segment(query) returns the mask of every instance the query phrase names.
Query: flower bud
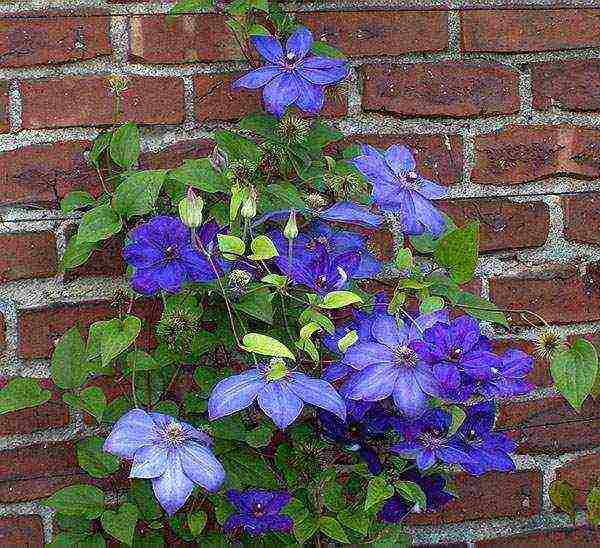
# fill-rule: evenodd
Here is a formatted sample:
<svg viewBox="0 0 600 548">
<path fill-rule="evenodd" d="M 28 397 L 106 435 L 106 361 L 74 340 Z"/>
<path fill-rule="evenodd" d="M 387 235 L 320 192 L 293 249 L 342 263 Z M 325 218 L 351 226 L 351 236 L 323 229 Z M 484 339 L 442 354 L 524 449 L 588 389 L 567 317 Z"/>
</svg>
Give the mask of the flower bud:
<svg viewBox="0 0 600 548">
<path fill-rule="evenodd" d="M 289 218 L 284 228 L 283 234 L 288 240 L 292 240 L 297 238 L 299 232 L 296 220 L 296 213 L 292 210 L 290 213 Z"/>
<path fill-rule="evenodd" d="M 204 203 L 200 196 L 196 196 L 192 188 L 190 186 L 186 197 L 180 201 L 178 206 L 179 212 L 179 216 L 185 225 L 191 228 L 196 228 L 201 225 L 203 216 L 202 214 Z"/>
<path fill-rule="evenodd" d="M 243 201 L 241 209 L 241 215 L 246 219 L 251 219 L 255 217 L 257 213 L 257 195 L 255 190 L 251 187 L 248 197 Z"/>
</svg>

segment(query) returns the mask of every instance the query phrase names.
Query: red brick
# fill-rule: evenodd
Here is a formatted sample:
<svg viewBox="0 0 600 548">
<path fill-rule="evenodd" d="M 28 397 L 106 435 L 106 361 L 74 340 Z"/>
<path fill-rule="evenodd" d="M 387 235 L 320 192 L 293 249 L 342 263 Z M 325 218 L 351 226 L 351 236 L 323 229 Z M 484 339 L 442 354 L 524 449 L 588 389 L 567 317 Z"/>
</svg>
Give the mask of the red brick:
<svg viewBox="0 0 600 548">
<path fill-rule="evenodd" d="M 78 325 L 87 332 L 87 328 L 95 321 L 117 317 L 120 311 L 118 307 L 113 307 L 110 303 L 102 301 L 77 304 L 59 304 L 47 307 L 23 310 L 19 311 L 19 354 L 25 359 L 46 358 L 51 356 L 55 341 L 74 325 Z M 138 340 L 141 347 L 155 344 L 152 334 L 153 330 L 148 324 L 153 325 L 160 317 L 162 307 L 158 300 L 149 299 L 135 302 L 132 312 L 146 321 Z"/>
<path fill-rule="evenodd" d="M 596 453 L 591 455 L 583 456 L 573 461 L 569 462 L 557 470 L 556 479 L 566 481 L 576 489 L 578 490 L 577 497 L 577 505 L 581 508 L 586 508 L 586 503 L 587 493 L 600 482 L 600 474 L 599 457 Z"/>
<path fill-rule="evenodd" d="M 19 516 L 7 516 L 0 518 L 0 544 L 5 548 L 39 548 L 44 546 L 44 538 L 43 523 L 41 517 L 36 515 L 21 515 Z"/>
<path fill-rule="evenodd" d="M 195 107 L 196 119 L 200 122 L 216 120 L 225 121 L 236 121 L 248 114 L 255 112 L 262 109 L 261 90 L 231 90 L 231 83 L 239 75 L 198 75 L 194 77 L 195 96 Z M 344 92 L 343 98 L 334 96 L 335 92 L 334 88 L 330 88 L 326 95 L 326 103 L 321 115 L 325 117 L 337 117 L 344 116 L 347 111 L 347 98 Z"/>
<path fill-rule="evenodd" d="M 52 398 L 47 402 L 34 408 L 29 408 L 4 414 L 0 423 L 0 436 L 4 436 L 18 434 L 28 434 L 49 428 L 57 428 L 66 426 L 69 422 L 69 415 L 68 406 L 62 402 L 62 391 L 58 390 L 49 380 L 44 379 L 39 382 L 43 388 L 51 390 L 52 394 Z"/>
<path fill-rule="evenodd" d="M 481 184 L 517 184 L 567 174 L 588 178 L 596 178 L 600 176 L 600 164 L 597 160 L 597 150 L 600 137 L 600 130 L 569 126 L 508 126 L 500 131 L 475 138 L 475 165 L 471 175 L 471 181 Z"/>
<path fill-rule="evenodd" d="M 4 249 L 0 257 L 0 283 L 24 279 L 51 277 L 57 273 L 57 254 L 55 236 L 50 232 L 33 233 L 0 234 L 0 248 Z"/>
<path fill-rule="evenodd" d="M 477 519 L 508 518 L 525 518 L 539 513 L 541 504 L 541 478 L 538 471 L 529 470 L 510 473 L 489 473 L 479 477 L 469 476 L 465 474 L 459 474 L 454 482 L 458 498 L 448 504 L 438 511 L 419 514 L 410 514 L 407 523 L 416 525 L 457 523 Z"/>
<path fill-rule="evenodd" d="M 597 547 L 600 543 L 600 528 L 581 527 L 579 528 L 567 528 L 547 530 L 542 530 L 535 532 L 483 541 L 479 541 L 475 544 L 477 548 L 541 548 L 547 547 L 558 548 L 572 548 Z"/>
<path fill-rule="evenodd" d="M 448 44 L 448 30 L 447 13 L 443 11 L 344 11 L 342 12 L 307 12 L 299 14 L 299 20 L 312 30 L 315 40 L 321 40 L 337 48 L 349 56 L 392 56 L 418 52 L 435 52 L 447 50 Z"/>
<path fill-rule="evenodd" d="M 0 204 L 21 204 L 58 203 L 60 199 L 73 190 L 85 190 L 96 196 L 100 193 L 101 187 L 96 173 L 86 159 L 83 153 L 92 146 L 90 141 L 69 141 L 60 143 L 29 146 L 0 154 Z"/>
<path fill-rule="evenodd" d="M 9 85 L 7 81 L 0 81 L 0 133 L 5 133 L 10 131 L 9 116 L 8 110 L 9 108 Z"/>
<path fill-rule="evenodd" d="M 600 111 L 600 92 L 596 84 L 600 76 L 600 60 L 577 60 L 557 62 L 539 63 L 532 66 L 533 105 L 535 109 L 548 110 L 553 108 L 576 111 Z"/>
<path fill-rule="evenodd" d="M 96 76 L 74 76 L 58 78 L 46 78 L 21 82 L 23 128 L 28 129 L 81 126 L 108 125 L 113 124 L 115 98 L 107 83 L 107 78 Z M 184 95 L 182 79 L 167 77 L 136 77 L 128 77 L 127 89 L 122 93 L 121 104 L 122 120 L 130 120 L 144 124 L 178 124 L 184 120 Z"/>
<path fill-rule="evenodd" d="M 209 156 L 214 148 L 215 142 L 208 139 L 197 139 L 179 142 L 164 148 L 156 152 L 146 152 L 141 154 L 140 159 L 140 168 L 145 170 L 164 169 L 172 169 L 178 167 L 186 160 Z"/>
<path fill-rule="evenodd" d="M 5 319 L 2 313 L 0 313 L 0 351 L 4 349 L 6 346 L 6 324 Z"/>
<path fill-rule="evenodd" d="M 593 192 L 591 193 L 577 194 L 565 196 L 562 199 L 565 218 L 565 237 L 569 240 L 577 242 L 595 245 L 600 245 L 600 193 Z"/>
<path fill-rule="evenodd" d="M 395 144 L 400 144 L 409 147 L 415 157 L 418 171 L 424 176 L 445 185 L 450 185 L 462 181 L 463 161 L 463 146 L 462 137 L 458 135 L 396 134 L 398 135 L 352 135 L 331 146 L 331 151 L 339 153 L 349 145 L 365 143 L 383 149 Z"/>
<path fill-rule="evenodd" d="M 406 117 L 424 116 L 429 117 L 456 117 L 485 116 L 516 113 L 519 109 L 518 82 L 518 73 L 499 64 L 471 64 L 456 62 L 443 62 L 435 64 L 367 65 L 361 68 L 364 85 L 363 106 L 364 111 L 373 111 Z"/>
<path fill-rule="evenodd" d="M 503 353 L 508 349 L 514 348 L 535 356 L 535 342 L 521 339 L 497 339 L 493 341 L 494 351 L 499 354 Z M 550 375 L 548 361 L 536 358 L 534 364 L 534 368 L 528 379 L 538 387 L 550 387 L 553 383 Z"/>
<path fill-rule="evenodd" d="M 471 221 L 480 221 L 480 251 L 485 252 L 525 249 L 544 245 L 548 235 L 549 225 L 549 212 L 547 206 L 542 202 L 515 203 L 508 200 L 473 199 L 448 202 L 436 202 L 441 210 L 450 215 L 457 225 L 462 226 Z"/>
<path fill-rule="evenodd" d="M 133 60 L 146 63 L 174 63 L 199 61 L 204 62 L 238 60 L 244 58 L 234 39 L 233 35 L 225 25 L 223 16 L 211 14 L 191 15 L 177 17 L 172 23 L 167 23 L 166 16 L 152 15 L 131 17 L 131 56 Z"/>
<path fill-rule="evenodd" d="M 499 308 L 510 309 L 526 309 L 541 315 L 549 323 L 565 324 L 600 320 L 600 264 L 592 263 L 587 266 L 587 272 L 583 275 L 575 268 L 570 266 L 549 268 L 541 273 L 525 273 L 522 277 L 490 278 L 490 298 Z M 528 325 L 517 313 L 508 313 L 509 321 L 514 325 Z"/>
<path fill-rule="evenodd" d="M 589 9 L 569 9 L 541 10 L 466 10 L 461 12 L 462 42 L 462 51 L 475 52 L 527 52 L 561 50 L 596 47 L 600 46 L 600 24 L 597 11 Z"/>
<path fill-rule="evenodd" d="M 60 63 L 90 59 L 111 54 L 112 49 L 109 37 L 110 22 L 108 17 L 95 16 L 87 17 L 49 17 L 47 13 L 40 13 L 38 17 L 10 18 L 0 18 L 0 49 L 3 53 L 0 59 L 0 67 L 20 67 Z"/>
</svg>

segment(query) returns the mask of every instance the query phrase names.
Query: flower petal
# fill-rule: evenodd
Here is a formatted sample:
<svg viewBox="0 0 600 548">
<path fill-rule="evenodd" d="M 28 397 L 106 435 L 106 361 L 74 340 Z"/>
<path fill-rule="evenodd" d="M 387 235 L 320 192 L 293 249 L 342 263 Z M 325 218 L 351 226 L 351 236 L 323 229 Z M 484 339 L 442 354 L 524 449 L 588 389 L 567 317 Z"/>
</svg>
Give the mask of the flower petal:
<svg viewBox="0 0 600 548">
<path fill-rule="evenodd" d="M 326 85 L 336 83 L 344 79 L 348 75 L 349 69 L 347 65 L 341 60 L 334 60 L 327 58 L 317 57 L 306 58 L 296 65 L 296 72 L 309 81 L 315 84 Z"/>
<path fill-rule="evenodd" d="M 413 201 L 416 219 L 425 226 L 434 237 L 439 237 L 444 232 L 446 225 L 446 221 L 442 213 L 436 208 L 426 199 L 416 192 L 412 191 L 411 196 Z"/>
<path fill-rule="evenodd" d="M 162 268 L 156 272 L 156 279 L 160 287 L 164 290 L 171 293 L 177 293 L 181 291 L 186 276 L 184 266 L 178 261 L 172 261 L 168 263 L 164 263 Z"/>
<path fill-rule="evenodd" d="M 295 102 L 295 103 L 301 110 L 314 115 L 319 113 L 323 108 L 325 96 L 324 95 L 323 86 L 312 83 L 299 76 L 296 80 L 298 86 L 299 94 Z"/>
<path fill-rule="evenodd" d="M 393 365 L 371 365 L 359 373 L 357 379 L 353 381 L 352 385 L 348 392 L 347 396 L 351 399 L 369 401 L 378 401 L 386 398 L 391 395 L 399 372 L 398 368 Z"/>
<path fill-rule="evenodd" d="M 329 221 L 343 222 L 356 225 L 377 228 L 382 224 L 383 220 L 381 216 L 370 212 L 366 207 L 356 204 L 348 202 L 340 202 L 317 214 L 318 217 Z"/>
<path fill-rule="evenodd" d="M 246 88 L 247 89 L 256 89 L 264 86 L 276 77 L 283 73 L 284 69 L 278 66 L 271 65 L 267 65 L 254 70 L 248 73 L 236 80 L 231 84 L 232 89 Z"/>
<path fill-rule="evenodd" d="M 142 446 L 154 443 L 158 440 L 158 432 L 151 416 L 142 409 L 133 409 L 127 413 L 116 422 L 111 432 L 105 441 L 102 449 L 107 452 L 121 457 L 130 459 L 134 457 L 134 453 Z"/>
<path fill-rule="evenodd" d="M 305 27 L 300 27 L 289 37 L 286 43 L 286 51 L 288 55 L 293 53 L 295 61 L 304 58 L 311 48 L 313 43 L 313 36 L 309 29 Z"/>
<path fill-rule="evenodd" d="M 371 328 L 371 333 L 375 340 L 392 350 L 396 350 L 397 348 L 406 344 L 408 337 L 408 330 L 403 325 L 401 328 L 395 318 L 387 314 L 383 314 L 377 316 L 373 322 Z"/>
<path fill-rule="evenodd" d="M 161 270 L 163 266 L 160 265 L 149 268 L 137 269 L 132 278 L 131 283 L 132 289 L 138 293 L 145 295 L 154 295 L 159 289 L 159 284 L 157 280 L 158 274 Z"/>
<path fill-rule="evenodd" d="M 392 186 L 394 189 L 397 185 L 397 181 L 394 174 L 385 161 L 384 157 L 377 151 L 377 155 L 373 154 L 366 154 L 355 157 L 352 161 L 353 165 L 374 185 L 381 184 L 386 184 Z"/>
<path fill-rule="evenodd" d="M 284 54 L 282 46 L 279 40 L 272 36 L 252 36 L 251 41 L 261 56 L 272 63 L 279 65 L 284 64 Z"/>
<path fill-rule="evenodd" d="M 410 372 L 403 372 L 397 376 L 393 391 L 394 403 L 399 410 L 408 416 L 414 418 L 419 416 L 427 410 L 427 404 L 429 397 L 422 389 Z"/>
<path fill-rule="evenodd" d="M 210 491 L 217 491 L 225 479 L 225 470 L 209 448 L 198 443 L 189 441 L 191 442 L 184 442 L 178 449 L 179 456 L 183 470 L 190 480 Z"/>
<path fill-rule="evenodd" d="M 344 420 L 346 416 L 346 407 L 344 401 L 331 384 L 326 381 L 309 377 L 302 373 L 292 372 L 292 381 L 288 385 L 291 391 L 292 391 L 305 402 L 329 411 Z"/>
<path fill-rule="evenodd" d="M 365 343 L 358 343 L 351 346 L 344 355 L 343 362 L 357 370 L 361 370 L 369 366 L 381 364 L 389 364 L 393 363 L 394 357 L 394 352 L 388 347 L 376 342 L 367 342 Z"/>
<path fill-rule="evenodd" d="M 270 417 L 279 428 L 284 429 L 297 419 L 301 413 L 303 408 L 303 401 L 296 395 L 282 382 L 268 382 L 258 394 L 258 404 L 265 414 Z"/>
<path fill-rule="evenodd" d="M 260 373 L 257 369 L 252 369 L 241 374 L 232 376 L 222 380 L 215 386 L 210 396 L 208 405 L 209 417 L 212 420 L 234 413 L 251 405 L 256 398 L 259 391 L 265 384 Z"/>
<path fill-rule="evenodd" d="M 186 475 L 182 467 L 179 457 L 176 452 L 171 451 L 169 458 L 169 463 L 163 475 L 159 477 L 152 479 L 152 484 L 153 490 L 158 501 L 169 516 L 174 515 L 185 503 L 191 494 L 194 488 L 194 484 Z"/>
<path fill-rule="evenodd" d="M 283 116 L 286 108 L 290 105 L 294 103 L 300 94 L 297 77 L 293 73 L 285 72 L 271 80 L 263 89 L 263 97 L 267 111 L 279 117 Z"/>
<path fill-rule="evenodd" d="M 153 444 L 144 446 L 137 450 L 134 456 L 133 464 L 129 476 L 131 478 L 155 478 L 162 475 L 165 471 L 168 464 L 168 447 L 164 444 Z"/>
<path fill-rule="evenodd" d="M 402 173 L 403 174 L 410 171 L 415 171 L 416 165 L 413 154 L 408 147 L 401 145 L 392 145 L 386 150 L 385 155 L 386 162 L 394 172 L 398 174 Z"/>
<path fill-rule="evenodd" d="M 289 516 L 276 514 L 274 515 L 268 515 L 263 518 L 264 521 L 269 530 L 284 532 L 290 532 L 294 524 L 293 520 Z"/>
<path fill-rule="evenodd" d="M 449 192 L 447 187 L 445 187 L 427 179 L 420 177 L 417 181 L 417 183 L 414 188 L 420 194 L 425 198 L 430 199 L 442 199 L 447 197 Z"/>
<path fill-rule="evenodd" d="M 123 252 L 123 259 L 129 264 L 137 268 L 147 268 L 163 261 L 165 257 L 165 255 L 163 251 L 157 247 L 144 242 L 134 242 L 124 247 Z"/>
</svg>

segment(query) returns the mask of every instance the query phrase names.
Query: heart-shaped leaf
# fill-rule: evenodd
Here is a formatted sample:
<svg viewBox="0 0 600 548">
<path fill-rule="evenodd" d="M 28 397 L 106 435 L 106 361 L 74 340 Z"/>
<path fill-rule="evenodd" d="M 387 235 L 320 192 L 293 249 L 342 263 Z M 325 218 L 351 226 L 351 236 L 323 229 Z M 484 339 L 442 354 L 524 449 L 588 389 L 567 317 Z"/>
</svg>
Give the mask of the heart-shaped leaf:
<svg viewBox="0 0 600 548">
<path fill-rule="evenodd" d="M 115 358 L 130 346 L 134 342 L 141 330 L 141 320 L 135 316 L 129 315 L 122 318 L 115 318 L 111 320 L 95 322 L 90 328 L 90 332 L 88 342 L 88 353 L 91 359 L 100 355 L 102 359 L 102 366 L 105 367 Z"/>
<path fill-rule="evenodd" d="M 107 510 L 102 514 L 101 521 L 103 529 L 110 535 L 120 541 L 128 545 L 132 544 L 135 527 L 137 523 L 139 515 L 138 507 L 131 503 L 124 503 L 117 511 Z"/>
</svg>

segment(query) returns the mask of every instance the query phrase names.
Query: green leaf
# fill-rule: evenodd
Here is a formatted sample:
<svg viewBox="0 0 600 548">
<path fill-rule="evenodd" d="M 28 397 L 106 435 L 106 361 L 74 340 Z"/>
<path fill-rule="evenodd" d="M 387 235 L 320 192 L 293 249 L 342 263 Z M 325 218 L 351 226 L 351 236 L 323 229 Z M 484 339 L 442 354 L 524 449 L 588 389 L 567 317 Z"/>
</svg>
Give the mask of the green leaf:
<svg viewBox="0 0 600 548">
<path fill-rule="evenodd" d="M 243 488 L 249 486 L 270 489 L 276 489 L 279 484 L 279 480 L 264 458 L 252 451 L 243 448 L 238 445 L 231 451 L 219 457 L 227 473 L 227 480 L 236 488 Z"/>
<path fill-rule="evenodd" d="M 400 270 L 405 270 L 411 268 L 413 263 L 413 257 L 410 248 L 401 248 L 396 255 L 395 263 L 397 268 Z"/>
<path fill-rule="evenodd" d="M 299 211 L 307 209 L 307 205 L 302 196 L 294 185 L 290 183 L 281 183 L 279 184 L 270 184 L 265 188 L 265 192 L 260 197 L 259 203 L 263 211 L 284 210 L 294 210 Z M 266 208 L 263 200 L 270 205 Z"/>
<path fill-rule="evenodd" d="M 245 116 L 239 123 L 239 127 L 257 134 L 264 137 L 273 137 L 278 126 L 278 122 L 277 118 L 271 115 L 260 112 L 258 112 Z"/>
<path fill-rule="evenodd" d="M 395 484 L 397 493 L 407 500 L 418 504 L 419 508 L 423 511 L 427 508 L 427 503 L 426 496 L 421 487 L 417 483 L 409 481 L 399 481 Z"/>
<path fill-rule="evenodd" d="M 98 478 L 103 478 L 109 476 L 118 470 L 120 466 L 120 459 L 112 454 L 105 453 L 102 448 L 104 441 L 102 438 L 96 436 L 80 441 L 77 445 L 77 455 L 79 466 L 87 472 L 93 477 Z"/>
<path fill-rule="evenodd" d="M 100 158 L 103 152 L 109 148 L 112 137 L 112 131 L 108 131 L 98 136 L 95 140 L 89 155 L 90 162 L 97 168 L 101 167 L 100 166 Z"/>
<path fill-rule="evenodd" d="M 334 58 L 345 59 L 346 57 L 344 53 L 325 42 L 321 41 L 315 41 L 312 45 L 311 50 L 318 56 Z"/>
<path fill-rule="evenodd" d="M 574 522 L 575 521 L 576 513 L 575 504 L 576 506 L 576 491 L 568 482 L 561 480 L 555 480 L 550 485 L 549 490 L 549 494 L 551 502 L 562 511 L 568 514 Z"/>
<path fill-rule="evenodd" d="M 466 413 L 460 406 L 456 405 L 451 405 L 448 410 L 452 417 L 452 421 L 447 435 L 450 436 L 458 431 L 458 430 L 463 423 L 466 418 Z"/>
<path fill-rule="evenodd" d="M 345 353 L 348 349 L 348 348 L 354 344 L 358 341 L 358 334 L 356 330 L 351 330 L 344 336 L 338 341 L 338 347 L 341 353 Z"/>
<path fill-rule="evenodd" d="M 586 502 L 587 511 L 587 515 L 589 523 L 593 525 L 600 525 L 600 487 L 597 486 L 592 488 L 588 494 Z"/>
<path fill-rule="evenodd" d="M 88 532 L 60 532 L 59 534 L 55 535 L 52 542 L 46 545 L 47 548 L 105 548 L 106 544 L 102 536 L 98 534 L 91 534 Z"/>
<path fill-rule="evenodd" d="M 94 519 L 100 517 L 104 509 L 104 494 L 99 488 L 89 485 L 78 484 L 66 487 L 60 490 L 44 501 L 44 505 L 54 509 L 63 514 L 70 516 L 80 516 L 85 518 Z"/>
<path fill-rule="evenodd" d="M 509 326 L 507 319 L 504 313 L 498 309 L 491 301 L 467 292 L 461 292 L 452 299 L 455 305 L 461 305 L 467 314 L 480 320 L 492 322 L 508 328 Z"/>
<path fill-rule="evenodd" d="M 245 244 L 243 240 L 236 236 L 223 234 L 218 234 L 217 237 L 219 250 L 223 253 L 223 257 L 228 260 L 237 260 L 245 251 Z"/>
<path fill-rule="evenodd" d="M 83 340 L 78 329 L 75 325 L 61 337 L 57 343 L 52 356 L 51 363 L 51 373 L 53 381 L 60 388 L 67 389 L 78 388 L 84 383 L 90 372 L 88 364 Z"/>
<path fill-rule="evenodd" d="M 278 251 L 274 244 L 268 236 L 260 235 L 252 240 L 251 245 L 252 254 L 247 258 L 254 260 L 267 260 L 279 256 Z"/>
<path fill-rule="evenodd" d="M 213 7 L 214 0 L 179 0 L 171 9 L 167 18 L 169 20 L 181 14 L 190 13 L 198 13 L 204 11 Z"/>
<path fill-rule="evenodd" d="M 201 510 L 191 513 L 187 513 L 187 524 L 190 531 L 193 537 L 197 537 L 201 535 L 203 530 L 206 525 L 208 518 L 206 512 Z"/>
<path fill-rule="evenodd" d="M 101 523 L 104 530 L 110 535 L 116 539 L 128 545 L 132 544 L 136 525 L 138 520 L 139 514 L 138 508 L 133 503 L 123 503 L 117 511 L 107 510 L 102 514 Z"/>
<path fill-rule="evenodd" d="M 128 169 L 132 167 L 138 160 L 140 153 L 140 141 L 139 130 L 137 126 L 134 122 L 128 122 L 115 130 L 110 143 L 110 154 L 111 158 L 115 163 L 123 168 Z"/>
<path fill-rule="evenodd" d="M 350 542 L 342 526 L 335 518 L 327 516 L 322 516 L 319 520 L 319 530 L 331 538 L 340 542 L 344 543 L 348 543 Z"/>
<path fill-rule="evenodd" d="M 274 295 L 268 288 L 259 288 L 251 291 L 241 297 L 238 303 L 234 305 L 236 309 L 243 312 L 248 315 L 265 322 L 271 324 L 273 323 L 273 307 L 272 302 Z"/>
<path fill-rule="evenodd" d="M 421 314 L 429 314 L 438 310 L 443 309 L 445 305 L 444 301 L 441 297 L 435 296 L 429 296 L 421 301 L 419 309 Z"/>
<path fill-rule="evenodd" d="M 265 447 L 269 444 L 275 432 L 275 428 L 271 423 L 264 421 L 258 426 L 245 434 L 245 442 L 252 447 L 256 448 Z"/>
<path fill-rule="evenodd" d="M 161 189 L 165 180 L 166 174 L 166 170 L 156 170 L 152 171 L 140 171 L 132 173 L 126 176 L 125 180 L 116 188 L 112 200 L 112 206 L 115 211 L 124 217 L 128 219 L 134 216 L 144 215 L 152 211 Z"/>
<path fill-rule="evenodd" d="M 114 424 L 119 419 L 126 413 L 133 408 L 132 403 L 124 396 L 120 396 L 109 403 L 104 413 L 102 418 L 102 422 L 108 424 Z"/>
<path fill-rule="evenodd" d="M 30 378 L 14 378 L 9 381 L 7 385 L 0 390 L 0 415 L 11 412 L 40 405 L 51 399 L 51 392 L 48 390 L 43 390 L 40 386 L 38 380 Z"/>
<path fill-rule="evenodd" d="M 82 191 L 72 191 L 63 198 L 60 203 L 61 211 L 67 214 L 71 213 L 79 209 L 95 204 L 95 200 L 88 192 Z"/>
<path fill-rule="evenodd" d="M 368 533 L 372 518 L 359 508 L 347 508 L 340 511 L 336 516 L 339 522 L 346 527 L 363 535 L 367 535 Z"/>
<path fill-rule="evenodd" d="M 273 338 L 259 333 L 249 333 L 243 337 L 242 348 L 247 351 L 263 355 L 288 358 L 295 361 L 295 356 L 284 344 Z"/>
<path fill-rule="evenodd" d="M 363 302 L 360 296 L 350 291 L 334 291 L 327 294 L 323 299 L 322 303 L 319 304 L 319 307 L 327 309 L 335 309 L 344 307 L 353 304 Z"/>
<path fill-rule="evenodd" d="M 343 509 L 347 506 L 347 501 L 343 493 L 343 489 L 341 485 L 335 481 L 328 481 L 323 490 L 323 501 L 326 507 L 334 513 Z"/>
<path fill-rule="evenodd" d="M 95 243 L 85 242 L 81 242 L 75 235 L 70 238 L 68 243 L 61 259 L 60 266 L 63 271 L 73 269 L 87 262 L 91 256 L 95 248 Z"/>
<path fill-rule="evenodd" d="M 226 440 L 240 441 L 244 441 L 246 437 L 246 431 L 244 423 L 239 415 L 229 415 L 210 422 L 210 430 L 213 437 Z"/>
<path fill-rule="evenodd" d="M 125 360 L 125 366 L 127 371 L 145 371 L 159 369 L 161 366 L 155 359 L 143 350 L 136 349 L 128 353 Z"/>
<path fill-rule="evenodd" d="M 320 325 L 326 331 L 331 334 L 335 332 L 335 326 L 330 318 L 319 312 L 311 308 L 307 308 L 300 315 L 298 320 L 301 325 L 305 325 L 309 323 L 314 322 Z"/>
<path fill-rule="evenodd" d="M 63 401 L 72 406 L 80 409 L 88 413 L 101 422 L 103 414 L 107 406 L 106 398 L 102 390 L 97 387 L 93 386 L 83 390 L 78 394 L 63 394 Z"/>
<path fill-rule="evenodd" d="M 256 143 L 235 133 L 225 130 L 215 131 L 214 136 L 218 146 L 228 154 L 230 160 L 240 160 L 244 159 L 250 161 L 253 165 L 257 165 L 260 159 L 261 155 L 260 149 Z"/>
<path fill-rule="evenodd" d="M 191 159 L 185 160 L 183 164 L 177 168 L 169 171 L 168 177 L 190 187 L 196 188 L 208 193 L 215 193 L 220 192 L 227 193 L 230 189 L 225 177 L 215 169 L 209 158 L 200 158 L 198 159 Z"/>
<path fill-rule="evenodd" d="M 163 513 L 158 504 L 154 495 L 150 481 L 148 480 L 133 479 L 131 481 L 130 494 L 132 502 L 134 502 L 139 510 L 143 520 L 149 522 L 161 518 Z"/>
<path fill-rule="evenodd" d="M 377 540 L 368 544 L 369 548 L 388 548 L 392 547 L 397 548 L 407 548 L 413 546 L 412 540 L 410 536 L 403 532 L 403 525 L 400 524 L 396 526 L 387 526 L 387 531 L 383 536 L 379 536 Z"/>
<path fill-rule="evenodd" d="M 261 280 L 261 282 L 276 286 L 276 287 L 281 288 L 285 287 L 288 281 L 288 277 L 275 274 L 266 274 Z"/>
<path fill-rule="evenodd" d="M 582 338 L 574 338 L 570 348 L 553 356 L 550 365 L 551 374 L 555 383 L 555 387 L 575 409 L 579 410 L 587 397 L 591 392 L 598 370 L 598 358 L 596 350 L 592 344 Z"/>
<path fill-rule="evenodd" d="M 194 380 L 199 388 L 199 394 L 208 399 L 213 388 L 221 378 L 220 374 L 215 369 L 208 367 L 197 367 L 194 372 Z"/>
<path fill-rule="evenodd" d="M 338 130 L 331 128 L 326 124 L 317 120 L 313 125 L 309 134 L 303 143 L 308 146 L 314 151 L 319 151 L 332 143 L 340 140 L 344 137 L 343 133 Z"/>
<path fill-rule="evenodd" d="M 319 522 L 316 516 L 309 516 L 299 522 L 295 522 L 293 530 L 295 538 L 299 543 L 303 543 L 310 539 L 317 531 L 319 528 Z"/>
<path fill-rule="evenodd" d="M 270 36 L 270 33 L 268 29 L 261 25 L 257 24 L 252 24 L 247 31 L 248 36 Z"/>
<path fill-rule="evenodd" d="M 457 283 L 464 283 L 470 281 L 474 274 L 477 263 L 478 255 L 479 223 L 473 222 L 468 225 L 464 228 L 458 228 L 447 233 L 440 239 L 434 254 L 434 256 L 438 263 L 449 269 L 451 279 Z"/>
<path fill-rule="evenodd" d="M 394 487 L 388 483 L 385 477 L 380 476 L 376 476 L 369 481 L 364 506 L 364 510 L 366 511 L 377 504 L 386 500 L 392 497 L 394 493 Z"/>
<path fill-rule="evenodd" d="M 84 214 L 76 236 L 79 243 L 94 243 L 108 238 L 116 234 L 121 230 L 123 225 L 122 220 L 112 209 L 109 203 L 94 208 Z"/>
<path fill-rule="evenodd" d="M 129 347 L 135 341 L 141 330 L 141 321 L 138 317 L 131 315 L 127 315 L 122 318 L 115 318 L 110 320 L 95 322 L 90 328 L 90 333 L 88 343 L 88 350 L 90 350 L 90 341 L 93 341 L 92 347 L 96 347 L 99 343 L 102 366 L 105 367 L 114 359 Z"/>
</svg>

